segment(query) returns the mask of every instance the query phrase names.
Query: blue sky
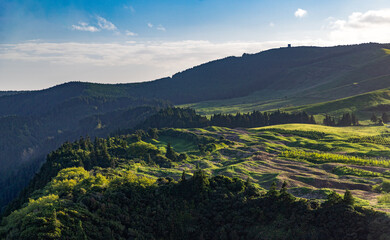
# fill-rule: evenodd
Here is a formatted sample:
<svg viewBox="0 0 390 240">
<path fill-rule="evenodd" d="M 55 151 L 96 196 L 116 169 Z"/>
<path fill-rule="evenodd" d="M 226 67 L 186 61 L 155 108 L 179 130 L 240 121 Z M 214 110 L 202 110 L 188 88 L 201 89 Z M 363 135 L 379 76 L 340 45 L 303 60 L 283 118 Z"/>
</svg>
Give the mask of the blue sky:
<svg viewBox="0 0 390 240">
<path fill-rule="evenodd" d="M 38 89 L 73 80 L 108 83 L 144 81 L 169 76 L 178 71 L 215 59 L 232 55 L 238 56 L 246 52 L 252 53 L 275 47 L 284 46 L 288 43 L 295 45 L 313 45 L 324 46 L 368 42 L 390 42 L 390 2 L 386 0 L 349 0 L 343 1 L 329 0 L 325 1 L 303 0 L 299 1 L 289 0 L 187 0 L 83 0 L 56 0 L 0 0 L 0 90 L 20 89 Z"/>
</svg>

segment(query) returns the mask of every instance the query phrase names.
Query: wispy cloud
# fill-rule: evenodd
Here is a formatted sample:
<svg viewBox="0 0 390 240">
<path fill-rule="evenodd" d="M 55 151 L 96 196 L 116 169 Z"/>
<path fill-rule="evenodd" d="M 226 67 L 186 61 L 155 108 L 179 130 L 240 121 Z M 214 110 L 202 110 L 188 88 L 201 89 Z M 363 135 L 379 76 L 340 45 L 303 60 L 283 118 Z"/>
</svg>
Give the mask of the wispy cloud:
<svg viewBox="0 0 390 240">
<path fill-rule="evenodd" d="M 124 9 L 130 10 L 132 13 L 135 13 L 135 10 L 133 6 L 129 5 L 124 5 Z"/>
<path fill-rule="evenodd" d="M 77 25 L 72 25 L 72 30 L 84 31 L 93 32 L 98 32 L 102 30 L 115 31 L 115 33 L 119 34 L 119 31 L 117 31 L 117 27 L 111 22 L 100 16 L 96 16 L 95 25 L 97 26 L 93 26 L 88 23 L 83 22 L 79 22 L 79 24 Z"/>
<path fill-rule="evenodd" d="M 276 25 L 272 22 L 270 22 L 269 25 L 270 27 L 274 27 Z"/>
<path fill-rule="evenodd" d="M 65 64 L 69 65 L 80 64 L 89 64 L 99 66 L 121 66 L 134 64 L 139 65 L 159 66 L 168 70 L 172 73 L 200 64 L 204 62 L 228 56 L 239 56 L 244 53 L 254 53 L 269 48 L 287 46 L 287 42 L 282 41 L 268 42 L 236 42 L 214 43 L 207 41 L 190 41 L 160 42 L 134 42 L 134 41 L 123 43 L 77 43 L 73 42 L 61 43 L 30 42 L 15 44 L 0 44 L 0 60 L 7 60 L 33 62 L 49 62 L 55 64 Z M 309 44 L 307 45 L 324 45 L 324 42 L 308 41 L 288 41 L 295 45 Z"/>
<path fill-rule="evenodd" d="M 157 30 L 162 31 L 166 31 L 166 28 L 164 26 L 160 25 L 159 24 L 156 28 Z"/>
<path fill-rule="evenodd" d="M 347 19 L 341 19 L 329 18 L 328 21 L 329 23 L 327 27 L 330 31 L 330 39 L 334 41 L 345 43 L 372 42 L 372 41 L 381 42 L 389 42 L 390 30 L 390 9 L 382 9 L 380 10 L 372 10 L 365 12 L 355 12 L 350 15 Z"/>
<path fill-rule="evenodd" d="M 147 26 L 150 28 L 153 28 L 159 31 L 166 31 L 166 28 L 162 25 L 160 24 L 156 26 L 153 24 L 149 22 L 148 24 L 147 22 Z"/>
<path fill-rule="evenodd" d="M 98 16 L 96 17 L 99 23 L 97 23 L 100 28 L 106 30 L 112 31 L 117 30 L 117 27 L 111 22 L 102 17 Z"/>
<path fill-rule="evenodd" d="M 128 30 L 126 30 L 125 33 L 126 36 L 137 36 L 138 34 Z"/>
<path fill-rule="evenodd" d="M 100 31 L 101 30 L 93 26 L 91 26 L 87 23 L 83 22 L 79 22 L 79 25 L 72 25 L 72 29 L 75 30 L 81 31 L 96 32 Z"/>
<path fill-rule="evenodd" d="M 295 17 L 300 18 L 302 18 L 306 16 L 307 15 L 307 11 L 303 9 L 299 8 L 295 11 L 295 14 L 294 12 Z"/>
<path fill-rule="evenodd" d="M 37 89 L 72 80 L 98 82 L 104 83 L 133 82 L 151 80 L 171 75 L 175 73 L 206 62 L 228 56 L 240 56 L 244 53 L 255 53 L 267 49 L 277 47 L 286 47 L 288 42 L 295 46 L 302 45 L 326 45 L 330 43 L 312 40 L 302 41 L 290 41 L 286 42 L 282 41 L 268 42 L 233 42 L 215 43 L 207 41 L 143 42 L 130 41 L 123 43 L 85 43 L 67 42 L 63 43 L 29 42 L 14 44 L 0 44 L 0 75 L 2 79 L 12 79 L 12 83 L 0 86 L 9 89 L 19 89 L 24 88 Z M 30 85 L 26 84 L 26 77 L 30 80 Z"/>
</svg>

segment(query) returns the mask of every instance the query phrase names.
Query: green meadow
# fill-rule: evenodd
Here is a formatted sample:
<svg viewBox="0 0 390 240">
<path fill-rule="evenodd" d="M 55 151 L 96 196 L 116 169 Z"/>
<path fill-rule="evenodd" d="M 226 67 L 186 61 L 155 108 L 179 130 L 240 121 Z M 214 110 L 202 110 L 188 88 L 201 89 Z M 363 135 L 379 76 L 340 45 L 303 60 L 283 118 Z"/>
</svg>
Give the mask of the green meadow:
<svg viewBox="0 0 390 240">
<path fill-rule="evenodd" d="M 200 166 L 209 176 L 222 175 L 240 178 L 251 182 L 260 189 L 268 189 L 274 181 L 280 186 L 285 180 L 288 185 L 289 191 L 298 197 L 307 198 L 325 199 L 328 193 L 333 190 L 342 193 L 347 188 L 356 196 L 358 204 L 386 211 L 390 210 L 390 204 L 388 200 L 388 193 L 387 182 L 390 177 L 390 155 L 390 133 L 387 127 L 381 126 L 335 127 L 305 124 L 287 124 L 259 128 L 243 129 L 231 129 L 223 127 L 214 127 L 187 129 L 172 129 L 160 131 L 158 139 L 144 139 L 154 145 L 164 154 L 169 143 L 178 154 L 185 153 L 188 157 L 180 162 L 175 162 L 173 167 L 165 168 L 140 162 L 136 163 L 129 162 L 124 160 L 122 167 L 137 174 L 156 179 L 162 177 L 171 177 L 176 180 L 180 178 L 184 171 L 187 176 L 192 175 L 196 168 Z M 198 137 L 206 137 L 214 147 L 205 152 L 199 151 L 199 142 L 187 137 L 195 133 Z"/>
</svg>

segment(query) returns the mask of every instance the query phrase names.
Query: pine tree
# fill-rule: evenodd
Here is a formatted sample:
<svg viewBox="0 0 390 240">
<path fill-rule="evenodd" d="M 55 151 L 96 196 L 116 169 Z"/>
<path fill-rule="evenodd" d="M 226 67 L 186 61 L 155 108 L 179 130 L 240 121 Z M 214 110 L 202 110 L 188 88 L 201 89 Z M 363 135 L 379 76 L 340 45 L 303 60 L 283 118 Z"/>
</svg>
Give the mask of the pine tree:
<svg viewBox="0 0 390 240">
<path fill-rule="evenodd" d="M 385 111 L 382 115 L 382 119 L 383 123 L 387 123 L 390 122 L 390 118 Z"/>
<path fill-rule="evenodd" d="M 266 195 L 272 197 L 277 197 L 279 194 L 277 190 L 276 183 L 275 181 L 274 181 L 271 186 L 269 190 Z"/>
<path fill-rule="evenodd" d="M 343 200 L 343 199 L 339 194 L 334 191 L 333 191 L 328 195 L 327 199 L 326 204 L 331 205 L 338 204 L 342 202 Z"/>
<path fill-rule="evenodd" d="M 283 194 L 288 194 L 287 189 L 287 185 L 286 181 L 284 181 L 280 190 L 280 193 Z"/>
<path fill-rule="evenodd" d="M 182 182 L 186 181 L 186 177 L 185 176 L 186 172 L 187 171 L 183 170 L 182 175 L 180 181 Z"/>
<path fill-rule="evenodd" d="M 350 205 L 354 205 L 355 201 L 355 200 L 351 192 L 347 189 L 344 194 L 343 201 L 345 204 Z"/>
<path fill-rule="evenodd" d="M 354 126 L 358 126 L 359 124 L 358 118 L 357 118 L 355 114 L 352 113 L 351 115 L 352 125 Z"/>
<path fill-rule="evenodd" d="M 315 119 L 313 115 L 311 115 L 310 118 L 309 123 L 312 124 L 316 124 L 316 123 Z"/>
<path fill-rule="evenodd" d="M 172 148 L 170 143 L 168 143 L 166 150 L 166 154 L 165 156 L 169 159 L 173 161 L 176 161 L 178 157 L 176 152 L 174 152 L 173 148 Z"/>
<path fill-rule="evenodd" d="M 378 121 L 377 115 L 376 117 L 375 113 L 372 113 L 371 120 L 374 124 L 375 123 Z"/>
</svg>

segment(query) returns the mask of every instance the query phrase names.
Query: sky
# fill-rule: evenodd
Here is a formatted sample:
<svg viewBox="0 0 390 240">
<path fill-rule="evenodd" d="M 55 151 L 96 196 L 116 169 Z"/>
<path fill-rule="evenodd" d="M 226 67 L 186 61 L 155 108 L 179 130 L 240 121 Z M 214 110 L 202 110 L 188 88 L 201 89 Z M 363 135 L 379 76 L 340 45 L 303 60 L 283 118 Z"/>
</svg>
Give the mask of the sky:
<svg viewBox="0 0 390 240">
<path fill-rule="evenodd" d="M 38 0 L 0 0 L 0 90 L 34 90 L 46 88 L 69 81 L 82 81 L 104 83 L 125 83 L 147 81 L 169 76 L 202 63 L 229 56 L 240 56 L 244 53 L 255 53 L 272 48 L 284 47 L 290 43 L 294 46 L 329 46 L 373 42 L 390 43 L 390 0 L 213 0 Z"/>
</svg>

